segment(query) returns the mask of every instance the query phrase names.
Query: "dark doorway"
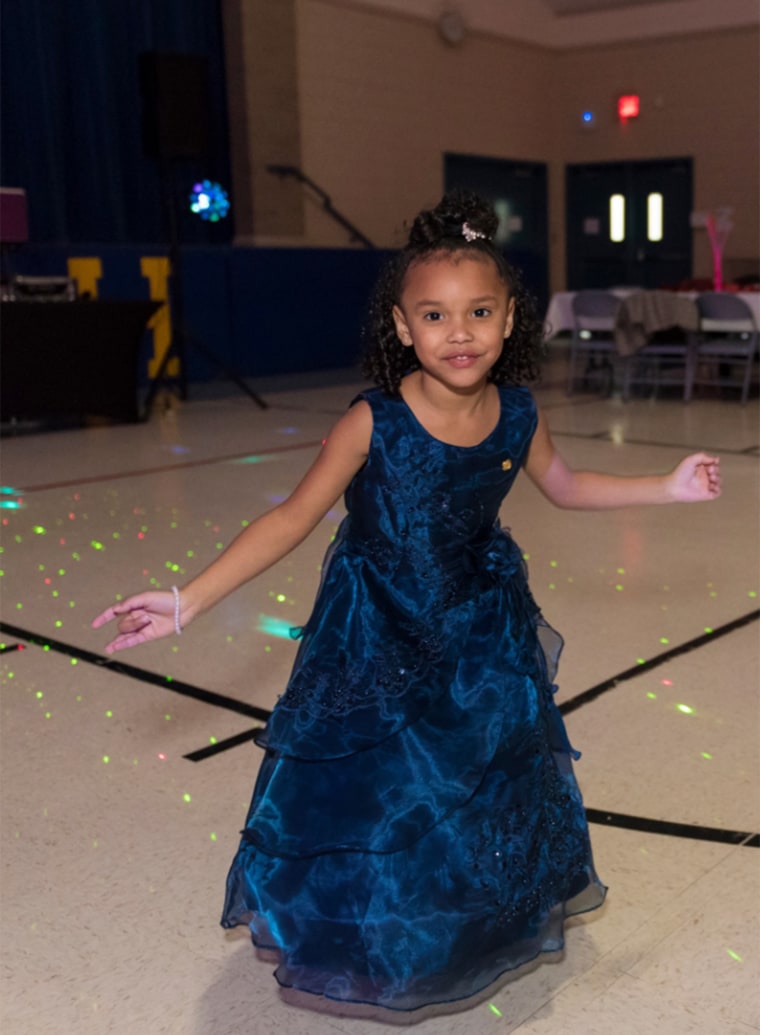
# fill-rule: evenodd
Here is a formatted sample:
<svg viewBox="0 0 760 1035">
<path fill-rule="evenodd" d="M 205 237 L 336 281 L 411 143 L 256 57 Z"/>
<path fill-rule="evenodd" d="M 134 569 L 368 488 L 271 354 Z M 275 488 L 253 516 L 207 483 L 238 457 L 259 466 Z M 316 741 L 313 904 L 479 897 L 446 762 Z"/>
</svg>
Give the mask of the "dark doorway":
<svg viewBox="0 0 760 1035">
<path fill-rule="evenodd" d="M 693 205 L 692 162 L 691 158 L 569 165 L 566 170 L 567 234 L 567 289 L 602 288 L 627 285 L 652 289 L 674 284 L 692 276 L 692 234 L 690 219 Z"/>
<path fill-rule="evenodd" d="M 521 269 L 528 289 L 536 298 L 541 311 L 545 310 L 548 300 L 547 170 L 546 164 L 446 153 L 444 157 L 446 190 L 459 187 L 471 190 L 493 203 L 500 218 L 500 222 L 497 240 L 511 262 Z"/>
</svg>

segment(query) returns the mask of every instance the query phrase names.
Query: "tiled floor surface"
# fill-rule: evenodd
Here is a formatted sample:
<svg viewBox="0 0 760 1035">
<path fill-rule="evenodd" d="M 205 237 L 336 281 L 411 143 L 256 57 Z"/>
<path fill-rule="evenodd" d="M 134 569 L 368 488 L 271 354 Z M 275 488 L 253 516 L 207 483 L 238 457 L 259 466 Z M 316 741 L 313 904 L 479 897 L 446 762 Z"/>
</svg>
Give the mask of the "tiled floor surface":
<svg viewBox="0 0 760 1035">
<path fill-rule="evenodd" d="M 294 554 L 200 620 L 187 635 L 106 659 L 89 619 L 119 594 L 180 581 L 211 559 L 242 525 L 287 494 L 315 456 L 321 437 L 353 396 L 357 384 L 269 385 L 267 411 L 240 395 L 191 400 L 142 424 L 31 434 L 3 440 L 2 812 L 2 1035 L 238 1035 L 273 1032 L 366 1035 L 411 1026 L 421 1033 L 553 1035 L 746 1035 L 760 1030 L 758 683 L 758 405 L 706 397 L 695 401 L 566 397 L 551 369 L 536 398 L 545 406 L 557 445 L 571 463 L 622 473 L 667 470 L 686 452 L 703 447 L 721 454 L 725 493 L 715 504 L 586 514 L 555 511 L 524 478 L 504 506 L 503 520 L 529 557 L 532 586 L 548 620 L 565 635 L 559 693 L 572 741 L 584 752 L 576 770 L 588 807 L 598 870 L 612 891 L 603 910 L 570 924 L 565 953 L 526 971 L 465 1009 L 405 1016 L 344 1007 L 278 990 L 269 963 L 255 959 L 245 931 L 224 932 L 218 925 L 225 876 L 244 818 L 260 755 L 238 736 L 259 724 L 255 710 L 270 710 L 285 682 L 296 646 L 281 631 L 306 619 L 338 510 Z"/>
</svg>

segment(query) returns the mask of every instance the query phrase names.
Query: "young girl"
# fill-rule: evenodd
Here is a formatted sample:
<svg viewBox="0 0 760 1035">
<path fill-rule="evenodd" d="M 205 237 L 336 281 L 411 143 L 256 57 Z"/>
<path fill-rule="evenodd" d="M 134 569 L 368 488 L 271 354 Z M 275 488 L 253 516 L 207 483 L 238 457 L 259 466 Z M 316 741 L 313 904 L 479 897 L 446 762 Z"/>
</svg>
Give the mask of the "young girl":
<svg viewBox="0 0 760 1035">
<path fill-rule="evenodd" d="M 559 455 L 528 389 L 518 383 L 537 376 L 542 330 L 514 272 L 493 242 L 497 221 L 489 205 L 460 191 L 417 217 L 407 244 L 380 280 L 371 309 L 371 346 L 365 369 L 380 386 L 362 393 L 331 431 L 316 462 L 289 498 L 246 528 L 218 559 L 180 590 L 141 593 L 105 610 L 93 623 L 96 628 L 117 617 L 119 630 L 107 653 L 178 632 L 232 591 L 276 563 L 306 537 L 344 492 L 347 513 L 327 558 L 314 611 L 306 624 L 291 679 L 260 740 L 265 752 L 240 848 L 230 870 L 222 925 L 249 924 L 255 945 L 279 951 L 279 983 L 326 996 L 405 1010 L 470 996 L 504 973 L 546 951 L 562 948 L 564 918 L 600 906 L 606 892 L 594 870 L 582 800 L 571 769 L 572 751 L 552 695 L 561 639 L 544 621 L 529 591 L 520 550 L 499 525 L 498 512 L 520 468 L 559 507 L 593 509 L 716 498 L 720 491 L 718 459 L 698 453 L 662 477 L 617 477 L 571 470 Z"/>
</svg>

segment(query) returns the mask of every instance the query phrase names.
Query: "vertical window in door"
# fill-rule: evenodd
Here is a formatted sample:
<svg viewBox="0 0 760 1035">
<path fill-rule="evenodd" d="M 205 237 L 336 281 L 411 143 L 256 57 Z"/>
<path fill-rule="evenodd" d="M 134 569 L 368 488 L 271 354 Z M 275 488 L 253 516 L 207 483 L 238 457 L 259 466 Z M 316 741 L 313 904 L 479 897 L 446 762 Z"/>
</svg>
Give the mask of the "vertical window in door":
<svg viewBox="0 0 760 1035">
<path fill-rule="evenodd" d="M 609 205 L 610 239 L 614 242 L 621 242 L 625 240 L 625 197 L 621 194 L 614 194 L 610 196 Z"/>
<path fill-rule="evenodd" d="M 658 192 L 648 193 L 647 202 L 647 236 L 649 241 L 656 242 L 662 241 L 663 237 L 663 195 Z"/>
</svg>

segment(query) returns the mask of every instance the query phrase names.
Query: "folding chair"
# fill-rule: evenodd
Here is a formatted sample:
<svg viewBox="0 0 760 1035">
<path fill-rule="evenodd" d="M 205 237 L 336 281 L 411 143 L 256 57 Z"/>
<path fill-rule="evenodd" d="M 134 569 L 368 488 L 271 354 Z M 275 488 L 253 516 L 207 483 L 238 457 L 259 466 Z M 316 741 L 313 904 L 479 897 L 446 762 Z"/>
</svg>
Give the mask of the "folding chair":
<svg viewBox="0 0 760 1035">
<path fill-rule="evenodd" d="M 616 314 L 620 303 L 618 298 L 610 292 L 599 290 L 579 291 L 573 298 L 572 305 L 574 322 L 569 361 L 567 395 L 572 394 L 576 380 L 598 380 L 605 384 L 605 390 L 610 392 L 614 379 L 614 366 L 617 355 L 617 348 L 613 335 Z M 583 369 L 579 372 L 579 363 L 585 358 Z"/>
<path fill-rule="evenodd" d="M 735 294 L 719 292 L 704 292 L 699 295 L 696 301 L 700 317 L 700 329 L 687 388 L 687 399 L 691 398 L 694 385 L 741 387 L 741 405 L 747 404 L 754 360 L 758 352 L 759 336 L 753 312 L 744 300 Z"/>
</svg>

